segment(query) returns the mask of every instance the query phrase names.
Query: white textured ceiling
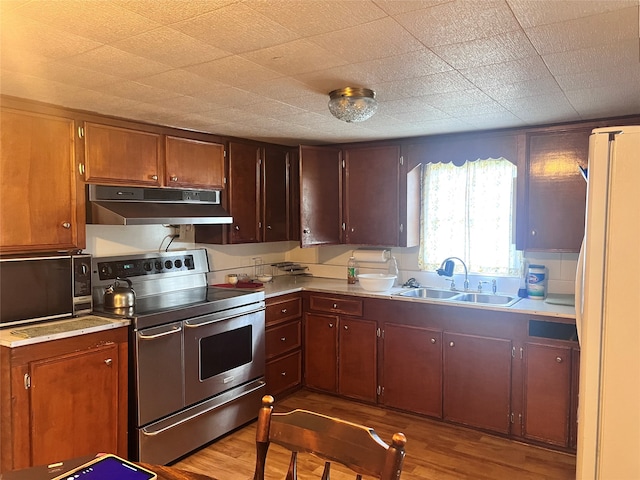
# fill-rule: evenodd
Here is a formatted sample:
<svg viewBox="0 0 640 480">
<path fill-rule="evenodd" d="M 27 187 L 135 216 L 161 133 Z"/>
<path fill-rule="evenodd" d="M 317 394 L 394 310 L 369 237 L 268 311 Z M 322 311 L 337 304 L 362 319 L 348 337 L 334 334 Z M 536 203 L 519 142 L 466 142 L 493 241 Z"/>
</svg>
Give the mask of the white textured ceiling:
<svg viewBox="0 0 640 480">
<path fill-rule="evenodd" d="M 640 0 L 245 0 L 1 0 L 0 93 L 126 118 L 194 130 L 286 144 L 357 141 L 542 124 L 640 113 Z M 377 115 L 363 123 L 347 124 L 332 117 L 327 108 L 328 91 L 347 86 L 361 86 L 375 90 L 380 103 Z"/>
</svg>

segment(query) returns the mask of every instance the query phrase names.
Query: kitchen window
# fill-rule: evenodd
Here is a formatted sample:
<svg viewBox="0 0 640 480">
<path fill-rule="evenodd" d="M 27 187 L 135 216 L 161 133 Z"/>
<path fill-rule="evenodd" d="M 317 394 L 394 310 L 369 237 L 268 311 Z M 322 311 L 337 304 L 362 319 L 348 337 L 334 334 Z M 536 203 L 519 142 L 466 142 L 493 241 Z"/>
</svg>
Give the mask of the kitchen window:
<svg viewBox="0 0 640 480">
<path fill-rule="evenodd" d="M 456 255 L 464 260 L 470 272 L 493 275 L 518 276 L 520 269 L 521 253 L 515 249 L 516 165 L 504 158 L 487 158 L 464 162 L 461 166 L 453 163 L 426 163 L 423 168 L 420 245 L 418 262 L 421 270 L 435 271 L 444 259 Z"/>
</svg>

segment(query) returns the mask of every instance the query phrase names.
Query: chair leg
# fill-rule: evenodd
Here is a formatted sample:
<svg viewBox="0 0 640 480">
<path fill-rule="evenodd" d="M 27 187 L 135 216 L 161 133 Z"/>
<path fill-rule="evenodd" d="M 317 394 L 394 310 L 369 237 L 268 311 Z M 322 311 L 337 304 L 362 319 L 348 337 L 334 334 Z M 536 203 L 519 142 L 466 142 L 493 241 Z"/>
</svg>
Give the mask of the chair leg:
<svg viewBox="0 0 640 480">
<path fill-rule="evenodd" d="M 330 462 L 325 462 L 325 464 L 322 477 L 321 480 L 330 480 Z"/>
<path fill-rule="evenodd" d="M 289 468 L 286 476 L 286 480 L 297 480 L 297 452 L 292 452 Z"/>
</svg>

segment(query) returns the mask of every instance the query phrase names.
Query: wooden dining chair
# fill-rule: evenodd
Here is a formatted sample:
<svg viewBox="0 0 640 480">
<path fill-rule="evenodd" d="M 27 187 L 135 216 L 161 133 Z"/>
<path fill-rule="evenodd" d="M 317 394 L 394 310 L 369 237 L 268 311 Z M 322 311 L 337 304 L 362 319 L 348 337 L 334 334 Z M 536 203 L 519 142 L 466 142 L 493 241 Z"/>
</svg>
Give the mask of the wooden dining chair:
<svg viewBox="0 0 640 480">
<path fill-rule="evenodd" d="M 367 427 L 335 418 L 305 410 L 298 409 L 282 413 L 273 413 L 274 398 L 268 394 L 262 398 L 262 405 L 258 416 L 256 438 L 257 453 L 254 480 L 264 480 L 265 463 L 270 443 L 274 443 L 291 451 L 291 460 L 285 480 L 297 480 L 297 453 L 310 453 L 325 461 L 322 480 L 329 480 L 330 474 L 331 462 L 339 463 L 356 473 L 356 479 L 361 480 L 363 474 L 382 480 L 396 480 L 400 478 L 405 452 L 406 436 L 401 433 L 394 433 L 391 446 L 381 440 L 372 428 Z"/>
</svg>

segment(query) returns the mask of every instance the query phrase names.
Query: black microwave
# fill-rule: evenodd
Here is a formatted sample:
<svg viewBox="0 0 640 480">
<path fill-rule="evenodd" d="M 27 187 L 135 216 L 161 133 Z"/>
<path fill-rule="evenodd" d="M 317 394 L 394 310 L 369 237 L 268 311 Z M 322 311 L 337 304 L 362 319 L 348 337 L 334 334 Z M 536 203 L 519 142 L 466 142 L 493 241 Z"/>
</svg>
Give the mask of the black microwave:
<svg viewBox="0 0 640 480">
<path fill-rule="evenodd" d="M 91 274 L 91 256 L 87 254 L 51 254 L 47 255 L 0 257 L 0 327 L 71 317 L 91 313 L 92 309 Z"/>
</svg>

